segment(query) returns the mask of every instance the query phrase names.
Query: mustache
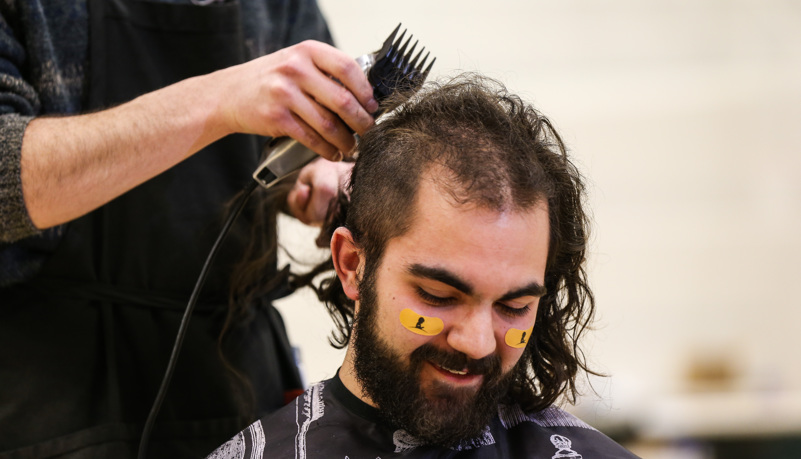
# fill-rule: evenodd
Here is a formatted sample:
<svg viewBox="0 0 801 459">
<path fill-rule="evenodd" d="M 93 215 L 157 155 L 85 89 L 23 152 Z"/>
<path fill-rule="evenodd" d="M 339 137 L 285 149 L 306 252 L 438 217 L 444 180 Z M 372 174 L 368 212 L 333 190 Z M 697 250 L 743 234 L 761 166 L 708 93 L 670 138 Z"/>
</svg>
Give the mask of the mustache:
<svg viewBox="0 0 801 459">
<path fill-rule="evenodd" d="M 411 364 L 416 366 L 425 361 L 428 361 L 450 369 L 458 370 L 462 370 L 466 368 L 469 373 L 496 377 L 501 374 L 500 357 L 496 354 L 492 354 L 480 359 L 472 359 L 462 352 L 456 351 L 448 351 L 438 348 L 430 343 L 426 343 L 414 350 L 410 356 Z"/>
</svg>

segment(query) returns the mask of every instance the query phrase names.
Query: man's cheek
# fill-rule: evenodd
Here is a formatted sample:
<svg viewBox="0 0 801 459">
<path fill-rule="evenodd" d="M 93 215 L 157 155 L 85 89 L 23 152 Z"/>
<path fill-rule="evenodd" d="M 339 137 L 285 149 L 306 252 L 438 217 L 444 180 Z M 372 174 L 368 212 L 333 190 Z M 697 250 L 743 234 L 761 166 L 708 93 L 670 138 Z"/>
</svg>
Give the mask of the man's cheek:
<svg viewBox="0 0 801 459">
<path fill-rule="evenodd" d="M 444 328 L 443 321 L 439 318 L 431 316 L 424 316 L 408 308 L 405 308 L 400 312 L 399 319 L 402 326 L 408 330 L 416 334 L 426 336 L 435 336 L 442 332 Z"/>
<path fill-rule="evenodd" d="M 505 341 L 506 345 L 513 348 L 520 349 L 525 348 L 531 336 L 533 330 L 533 326 L 525 330 L 513 328 L 508 329 L 505 336 Z"/>
</svg>

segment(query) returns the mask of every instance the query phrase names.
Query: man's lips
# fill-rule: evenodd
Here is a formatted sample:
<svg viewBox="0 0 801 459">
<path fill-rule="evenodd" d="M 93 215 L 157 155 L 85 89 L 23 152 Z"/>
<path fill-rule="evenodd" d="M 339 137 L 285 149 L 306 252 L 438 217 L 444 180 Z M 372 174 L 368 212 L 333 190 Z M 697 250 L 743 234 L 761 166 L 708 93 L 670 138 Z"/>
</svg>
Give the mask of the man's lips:
<svg viewBox="0 0 801 459">
<path fill-rule="evenodd" d="M 452 350 L 439 349 L 430 343 L 426 343 L 415 350 L 411 355 L 410 359 L 413 365 L 420 368 L 422 381 L 439 381 L 455 388 L 461 387 L 466 388 L 471 387 L 475 389 L 482 384 L 494 381 L 500 373 L 500 357 L 496 354 L 489 355 L 480 359 L 472 359 L 463 353 Z"/>
<path fill-rule="evenodd" d="M 482 379 L 482 374 L 470 373 L 467 368 L 457 369 L 449 368 L 433 362 L 427 362 L 435 369 L 437 373 L 443 376 L 445 380 L 462 384 L 467 383 L 472 384 Z"/>
<path fill-rule="evenodd" d="M 438 369 L 442 370 L 458 375 L 467 375 L 469 371 L 465 368 L 464 370 L 456 370 L 444 367 L 444 366 L 438 364 L 434 364 Z"/>
</svg>

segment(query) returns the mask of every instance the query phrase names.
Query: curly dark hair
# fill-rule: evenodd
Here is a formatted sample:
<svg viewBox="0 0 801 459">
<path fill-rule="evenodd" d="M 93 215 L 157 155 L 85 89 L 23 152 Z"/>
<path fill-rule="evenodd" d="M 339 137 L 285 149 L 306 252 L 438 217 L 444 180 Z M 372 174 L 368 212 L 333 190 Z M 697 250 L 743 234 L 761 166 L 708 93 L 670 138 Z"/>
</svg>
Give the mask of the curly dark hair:
<svg viewBox="0 0 801 459">
<path fill-rule="evenodd" d="M 579 338 L 589 325 L 594 313 L 594 298 L 587 282 L 584 266 L 588 239 L 588 219 L 583 209 L 584 187 L 581 175 L 568 157 L 564 144 L 549 120 L 504 87 L 500 82 L 474 74 L 465 74 L 445 82 L 428 84 L 408 101 L 389 107 L 390 113 L 360 139 L 357 158 L 347 190 L 341 194 L 328 225 L 329 235 L 337 226 L 347 227 L 365 254 L 367 274 L 379 266 L 388 241 L 405 233 L 413 222 L 415 198 L 421 176 L 433 166 L 446 171 L 441 183 L 456 203 L 475 205 L 494 210 L 525 210 L 547 201 L 550 224 L 550 237 L 545 278 L 546 295 L 540 300 L 535 327 L 518 369 L 509 399 L 531 410 L 544 409 L 564 394 L 573 403 L 577 394 L 576 379 L 579 368 L 592 374 L 578 345 Z M 337 277 L 326 277 L 315 287 L 312 280 L 334 267 L 329 259 L 304 276 L 294 276 L 294 286 L 312 285 L 338 327 L 331 344 L 340 349 L 350 340 L 355 303 L 347 298 Z"/>
</svg>

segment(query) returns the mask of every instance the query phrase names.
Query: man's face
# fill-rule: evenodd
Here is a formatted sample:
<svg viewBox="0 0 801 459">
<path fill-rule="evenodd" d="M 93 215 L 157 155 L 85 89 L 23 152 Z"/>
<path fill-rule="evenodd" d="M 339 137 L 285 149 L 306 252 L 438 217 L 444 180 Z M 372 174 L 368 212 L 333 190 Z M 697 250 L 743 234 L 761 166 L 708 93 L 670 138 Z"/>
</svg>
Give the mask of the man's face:
<svg viewBox="0 0 801 459">
<path fill-rule="evenodd" d="M 498 212 L 467 205 L 454 205 L 431 181 L 424 178 L 418 191 L 416 211 L 411 228 L 403 235 L 389 241 L 376 272 L 362 272 L 353 342 L 355 375 L 369 401 L 378 406 L 387 420 L 429 443 L 452 446 L 462 439 L 479 434 L 497 411 L 497 402 L 506 392 L 511 373 L 526 348 L 508 345 L 506 338 L 511 329 L 528 330 L 534 325 L 539 299 L 543 292 L 549 233 L 548 213 L 544 204 L 525 211 Z M 443 329 L 433 337 L 414 333 L 401 323 L 400 314 L 409 309 L 421 317 L 442 319 Z"/>
</svg>

